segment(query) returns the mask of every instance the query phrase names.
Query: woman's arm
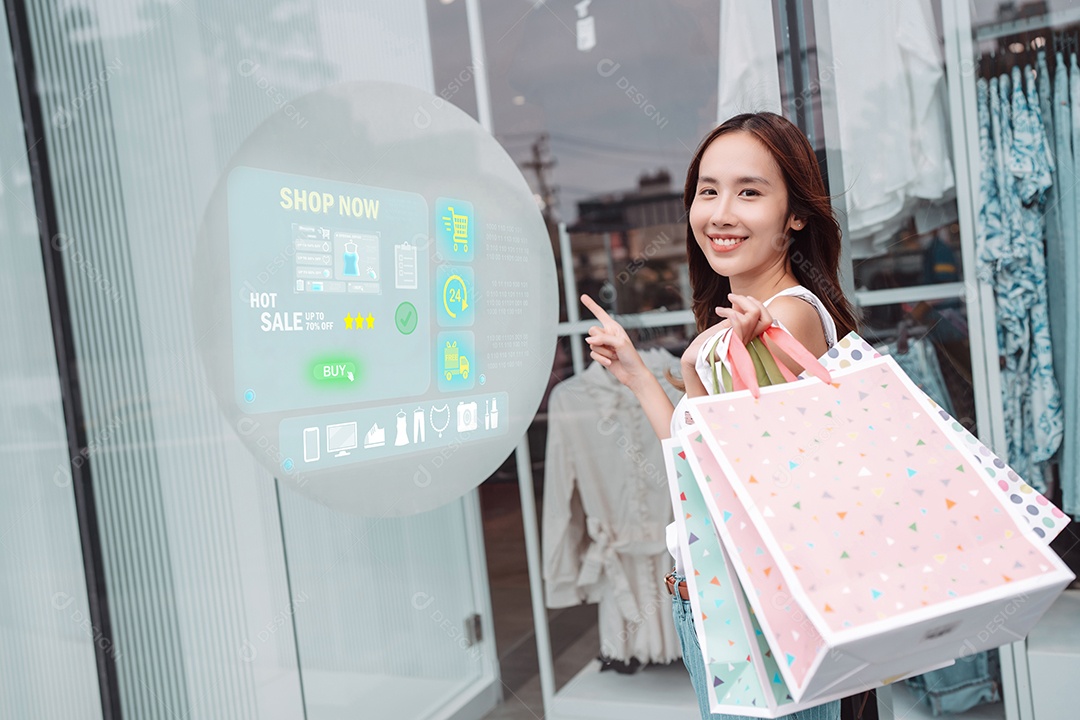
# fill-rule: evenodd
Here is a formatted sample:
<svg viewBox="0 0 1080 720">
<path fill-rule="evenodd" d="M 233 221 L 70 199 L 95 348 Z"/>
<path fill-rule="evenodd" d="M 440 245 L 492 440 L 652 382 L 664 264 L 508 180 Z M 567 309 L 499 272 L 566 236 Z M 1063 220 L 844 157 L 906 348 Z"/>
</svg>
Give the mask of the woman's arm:
<svg viewBox="0 0 1080 720">
<path fill-rule="evenodd" d="M 601 322 L 601 326 L 591 326 L 586 341 L 591 347 L 590 356 L 607 369 L 622 383 L 633 391 L 658 437 L 664 440 L 670 436 L 670 425 L 674 407 L 658 380 L 644 364 L 624 329 L 589 296 L 584 295 L 580 298 L 586 306 Z"/>
<path fill-rule="evenodd" d="M 650 373 L 649 377 L 638 384 L 628 386 L 634 393 L 642 407 L 654 431 L 659 439 L 666 439 L 670 437 L 671 422 L 674 411 L 674 406 L 658 380 Z"/>
<path fill-rule="evenodd" d="M 701 352 L 702 346 L 713 341 L 720 332 L 729 327 L 729 321 L 724 320 L 706 329 L 695 338 L 683 354 L 681 360 L 681 370 L 687 396 L 693 398 L 708 395 L 708 390 L 702 382 L 697 372 L 696 365 L 697 359 Z"/>
</svg>

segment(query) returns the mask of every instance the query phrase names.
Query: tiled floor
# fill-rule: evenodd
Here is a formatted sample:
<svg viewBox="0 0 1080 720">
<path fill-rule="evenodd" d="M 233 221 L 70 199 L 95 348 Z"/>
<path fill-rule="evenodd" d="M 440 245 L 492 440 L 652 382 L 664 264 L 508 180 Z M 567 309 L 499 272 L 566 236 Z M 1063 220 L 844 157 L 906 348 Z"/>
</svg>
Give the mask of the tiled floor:
<svg viewBox="0 0 1080 720">
<path fill-rule="evenodd" d="M 504 684 L 502 704 L 486 716 L 484 720 L 542 720 L 544 714 L 539 675 L 534 674 L 516 688 L 511 688 Z M 560 689 L 567 683 L 588 663 L 596 657 L 599 644 L 599 636 L 595 624 L 555 658 L 555 686 Z M 535 659 L 535 644 L 530 647 Z"/>
<path fill-rule="evenodd" d="M 503 683 L 503 702 L 485 720 L 536 719 L 544 716 L 541 695 L 519 490 L 517 483 L 485 483 L 481 488 L 481 501 L 497 649 Z M 599 643 L 595 606 L 583 605 L 575 607 L 548 611 L 552 653 L 555 658 L 556 688 L 564 685 L 599 653 Z M 537 516 L 542 516 L 541 501 L 537 498 Z"/>
</svg>

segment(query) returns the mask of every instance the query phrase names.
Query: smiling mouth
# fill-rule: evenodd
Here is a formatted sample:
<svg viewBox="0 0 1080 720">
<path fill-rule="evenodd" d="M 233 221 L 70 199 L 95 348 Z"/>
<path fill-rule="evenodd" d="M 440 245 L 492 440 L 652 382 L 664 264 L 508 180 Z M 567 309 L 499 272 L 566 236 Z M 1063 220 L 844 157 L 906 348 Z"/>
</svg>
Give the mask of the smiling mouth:
<svg viewBox="0 0 1080 720">
<path fill-rule="evenodd" d="M 739 238 L 710 238 L 710 243 L 713 249 L 719 252 L 727 252 L 733 250 L 744 242 L 747 238 L 741 237 Z"/>
</svg>

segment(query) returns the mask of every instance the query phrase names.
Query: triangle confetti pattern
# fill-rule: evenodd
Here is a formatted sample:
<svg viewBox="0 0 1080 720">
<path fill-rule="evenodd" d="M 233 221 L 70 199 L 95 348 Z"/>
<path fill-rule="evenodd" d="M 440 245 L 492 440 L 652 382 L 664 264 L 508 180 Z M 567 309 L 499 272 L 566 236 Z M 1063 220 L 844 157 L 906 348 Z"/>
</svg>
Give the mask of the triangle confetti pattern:
<svg viewBox="0 0 1080 720">
<path fill-rule="evenodd" d="M 741 594 L 741 587 L 733 581 L 724 560 L 719 538 L 714 527 L 708 524 L 709 512 L 688 462 L 675 455 L 674 460 L 679 492 L 678 499 L 682 512 L 675 514 L 682 519 L 684 537 L 695 537 L 693 544 L 687 543 L 685 550 L 691 593 L 699 607 L 708 609 L 702 624 L 705 633 L 703 653 L 708 659 L 706 669 L 711 679 L 712 691 L 718 704 L 734 706 L 767 706 L 764 692 L 753 665 L 751 651 L 751 636 L 739 612 L 739 600 L 745 603 L 745 596 L 736 599 L 736 593 Z M 755 622 L 752 631 L 760 632 Z"/>
<path fill-rule="evenodd" d="M 812 384 L 769 388 L 757 399 L 739 394 L 713 396 L 697 404 L 707 434 L 719 416 L 740 418 L 736 428 L 728 419 L 719 424 L 728 450 L 717 447 L 714 436 L 695 444 L 695 456 L 715 482 L 709 486 L 718 505 L 737 519 L 750 516 L 729 490 L 736 481 L 755 506 L 758 521 L 767 525 L 790 566 L 804 568 L 816 582 L 805 589 L 814 607 L 830 609 L 820 617 L 836 632 L 1002 585 L 1004 576 L 1012 582 L 1041 575 L 1039 535 L 1018 522 L 1016 513 L 1003 511 L 999 498 L 979 490 L 987 486 L 978 464 L 956 447 L 958 434 L 937 411 L 930 412 L 892 360 L 871 360 L 834 373 L 834 389 Z M 981 542 L 978 558 L 938 541 L 940 537 L 994 537 L 994 542 Z M 711 466 L 701 460 L 715 449 L 722 452 L 735 477 L 728 478 L 714 457 Z M 758 561 L 740 553 L 737 563 L 775 564 L 768 553 Z M 753 543 L 736 538 L 737 545 L 752 548 L 764 546 L 759 538 Z M 753 573 L 756 591 L 766 592 L 761 574 Z M 788 468 L 781 476 L 769 466 L 778 461 Z M 805 413 L 784 413 L 779 406 L 805 408 Z M 909 539 L 893 543 L 867 541 L 886 538 Z M 797 662 L 808 653 L 791 651 Z M 731 521 L 726 525 L 734 534 L 739 528 Z M 736 451 L 753 443 L 753 452 Z"/>
<path fill-rule="evenodd" d="M 826 646 L 819 633 L 806 623 L 805 617 L 795 603 L 776 601 L 772 598 L 791 598 L 791 591 L 782 575 L 771 571 L 774 565 L 771 555 L 765 552 L 762 537 L 734 493 L 718 463 L 706 443 L 692 443 L 690 451 L 703 472 L 715 480 L 709 486 L 713 501 L 720 512 L 731 519 L 724 525 L 737 547 L 747 550 L 739 555 L 738 561 L 747 568 L 751 586 L 745 589 L 761 598 L 760 607 L 768 625 L 776 634 L 776 653 L 789 654 L 797 659 L 790 666 L 790 672 L 800 684 L 810 671 L 815 657 Z M 790 508 L 790 512 L 799 514 L 798 508 Z M 796 629 L 796 634 L 789 633 L 788 628 Z"/>
</svg>

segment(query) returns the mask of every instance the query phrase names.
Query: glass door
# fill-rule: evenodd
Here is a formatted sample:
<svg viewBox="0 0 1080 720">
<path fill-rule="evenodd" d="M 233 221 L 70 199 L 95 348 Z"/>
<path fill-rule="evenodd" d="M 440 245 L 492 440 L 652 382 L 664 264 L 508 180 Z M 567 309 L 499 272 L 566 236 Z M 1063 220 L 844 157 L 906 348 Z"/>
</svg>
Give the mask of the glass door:
<svg viewBox="0 0 1080 720">
<path fill-rule="evenodd" d="M 479 717 L 497 696 L 484 557 L 475 493 L 422 516 L 359 518 L 314 502 L 262 469 L 240 438 L 245 428 L 226 423 L 209 388 L 201 356 L 208 329 L 192 314 L 193 299 L 215 281 L 192 270 L 200 222 L 222 169 L 255 128 L 273 113 L 289 113 L 295 98 L 338 82 L 385 79 L 432 91 L 433 71 L 425 3 L 294 3 L 270 1 L 242 3 L 110 4 L 68 10 L 55 3 L 28 3 L 25 11 L 51 175 L 58 248 L 62 253 L 71 329 L 89 442 L 87 463 L 95 486 L 121 712 L 133 718 L 342 718 L 370 714 L 409 718 Z M 67 618 L 86 602 L 72 585 L 69 598 L 45 614 L 49 633 L 84 660 L 94 639 Z M 55 457 L 57 449 L 39 438 L 35 453 Z M 25 511 L 23 499 L 3 505 L 4 513 Z M 59 518 L 65 510 L 50 499 L 46 506 Z M 0 518 L 0 535 L 12 524 Z"/>
</svg>

